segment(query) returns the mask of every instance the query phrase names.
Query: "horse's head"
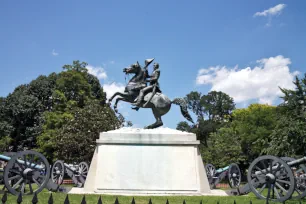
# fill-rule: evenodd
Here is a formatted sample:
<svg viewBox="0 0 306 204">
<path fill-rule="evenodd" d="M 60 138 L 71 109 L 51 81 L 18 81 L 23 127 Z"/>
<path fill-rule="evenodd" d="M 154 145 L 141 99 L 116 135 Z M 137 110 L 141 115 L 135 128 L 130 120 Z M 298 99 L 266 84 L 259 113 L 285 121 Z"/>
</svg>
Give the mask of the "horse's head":
<svg viewBox="0 0 306 204">
<path fill-rule="evenodd" d="M 138 62 L 135 64 L 133 64 L 129 67 L 123 69 L 123 73 L 124 72 L 127 74 L 134 73 L 135 74 L 140 73 L 138 72 L 142 69 L 141 68 Z"/>
</svg>

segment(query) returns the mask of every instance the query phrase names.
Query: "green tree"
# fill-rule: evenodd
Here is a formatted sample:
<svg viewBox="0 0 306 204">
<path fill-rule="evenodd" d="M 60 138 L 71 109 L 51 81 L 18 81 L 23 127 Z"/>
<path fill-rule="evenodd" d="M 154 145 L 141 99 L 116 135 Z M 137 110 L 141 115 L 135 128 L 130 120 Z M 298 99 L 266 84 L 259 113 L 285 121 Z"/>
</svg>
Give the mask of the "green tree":
<svg viewBox="0 0 306 204">
<path fill-rule="evenodd" d="M 203 108 L 205 114 L 208 116 L 209 120 L 216 121 L 221 121 L 227 118 L 235 108 L 235 104 L 233 98 L 232 98 L 228 95 L 222 92 L 212 91 L 207 94 L 208 95 L 203 95 L 201 98 L 200 103 Z"/>
<path fill-rule="evenodd" d="M 74 61 L 72 65 L 64 65 L 64 71 L 58 74 L 55 78 L 55 86 L 52 92 L 51 103 L 52 110 L 44 112 L 43 117 L 44 121 L 42 134 L 38 138 L 39 151 L 43 152 L 49 160 L 62 159 L 66 161 L 79 161 L 83 160 L 90 161 L 94 150 L 93 145 L 95 146 L 95 140 L 99 137 L 99 132 L 111 130 L 120 127 L 125 122 L 124 118 L 120 113 L 117 117 L 109 106 L 102 105 L 106 98 L 98 79 L 85 71 L 87 63 L 84 62 Z"/>
<path fill-rule="evenodd" d="M 196 133 L 197 137 L 206 148 L 207 146 L 209 137 L 211 133 L 216 132 L 217 129 L 223 126 L 224 122 L 230 121 L 229 120 L 231 112 L 235 109 L 235 104 L 233 98 L 222 92 L 212 91 L 206 95 L 202 95 L 201 93 L 193 91 L 186 95 L 185 99 L 187 100 L 188 108 L 192 110 L 196 115 L 198 119 L 196 125 L 190 126 L 185 123 L 178 123 L 177 129 L 183 128 L 190 131 Z"/>
<path fill-rule="evenodd" d="M 219 167 L 224 166 L 227 161 L 227 165 L 231 162 L 239 162 L 240 164 L 247 165 L 264 152 L 262 151 L 268 148 L 270 140 L 270 136 L 276 125 L 277 113 L 277 108 L 273 106 L 258 104 L 252 104 L 247 108 L 234 110 L 231 116 L 232 120 L 231 122 L 225 124 L 222 128 L 218 128 L 217 131 L 213 132 L 209 138 L 207 148 L 204 149 L 203 158 L 205 162 L 214 162 L 213 164 Z"/>
<path fill-rule="evenodd" d="M 295 89 L 292 90 L 280 88 L 284 95 L 282 98 L 283 102 L 279 106 L 278 110 L 279 114 L 277 120 L 277 124 L 271 135 L 271 140 L 268 147 L 264 152 L 268 154 L 273 154 L 279 156 L 283 156 L 300 157 L 305 155 L 306 149 L 305 145 L 306 139 L 306 87 L 306 75 L 305 73 L 304 78 L 300 79 L 297 76 L 294 81 Z"/>
<path fill-rule="evenodd" d="M 181 121 L 183 122 L 179 122 L 177 125 L 177 128 L 175 129 L 182 131 L 188 132 L 192 132 L 192 127 L 185 121 Z"/>
<path fill-rule="evenodd" d="M 99 133 L 119 128 L 121 126 L 121 122 L 117 118 L 114 112 L 109 108 L 100 105 L 98 100 L 94 100 L 87 103 L 84 108 L 76 108 L 73 118 L 69 120 L 67 120 L 54 136 L 51 140 L 54 145 L 54 149 L 55 153 L 54 158 L 63 159 L 68 162 L 78 162 L 85 161 L 90 162 L 94 151 L 96 146 L 96 141 L 99 137 Z"/>
<path fill-rule="evenodd" d="M 246 156 L 248 161 L 253 161 L 257 157 L 262 154 L 262 151 L 267 148 L 270 141 L 269 137 L 276 125 L 277 113 L 277 108 L 274 106 L 259 104 L 251 104 L 248 108 L 240 109 L 235 110 L 232 115 L 232 121 L 229 128 L 233 128 L 238 136 L 241 143 L 241 147 L 244 155 Z"/>
<path fill-rule="evenodd" d="M 203 159 L 206 163 L 211 163 L 217 167 L 218 168 L 222 168 L 232 163 L 244 163 L 246 159 L 246 157 L 243 153 L 241 145 L 241 142 L 239 137 L 234 129 L 235 128 L 228 127 L 224 127 L 226 128 L 220 128 L 217 132 L 213 133 L 212 134 L 208 142 L 209 142 L 208 146 L 205 148 L 201 148 L 202 155 Z"/>
<path fill-rule="evenodd" d="M 42 108 L 42 105 L 38 98 L 33 95 L 29 93 L 29 85 L 21 85 L 15 89 L 13 93 L 8 95 L 6 99 L 6 117 L 9 118 L 10 124 L 13 128 L 9 135 L 12 140 L 13 151 L 21 150 L 25 148 L 32 148 L 36 146 L 35 141 L 36 143 L 36 138 L 40 132 L 40 128 L 39 124 L 40 116 Z"/>
<path fill-rule="evenodd" d="M 82 72 L 86 73 L 87 72 L 87 68 L 85 67 L 89 64 L 85 62 L 80 62 L 79 60 L 75 60 L 72 65 L 68 65 L 68 64 L 63 66 L 63 69 L 67 71 L 73 71 Z"/>
</svg>

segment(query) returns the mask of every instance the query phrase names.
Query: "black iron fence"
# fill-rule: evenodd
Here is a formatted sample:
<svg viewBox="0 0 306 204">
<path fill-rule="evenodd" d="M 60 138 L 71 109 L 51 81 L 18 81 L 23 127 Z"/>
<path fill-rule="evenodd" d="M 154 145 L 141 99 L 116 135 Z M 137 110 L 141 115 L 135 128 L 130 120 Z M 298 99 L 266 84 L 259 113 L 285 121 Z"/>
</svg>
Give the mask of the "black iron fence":
<svg viewBox="0 0 306 204">
<path fill-rule="evenodd" d="M 9 204 L 7 201 L 8 197 L 6 192 L 5 192 L 1 199 L 2 203 L 3 204 Z M 39 201 L 36 193 L 35 192 L 31 201 L 32 204 L 37 204 Z M 53 198 L 53 194 L 50 194 L 47 204 L 53 204 L 57 203 L 58 204 L 58 200 L 56 203 Z M 19 194 L 16 201 L 17 204 L 22 204 L 23 200 L 22 194 Z M 87 204 L 86 197 L 84 194 L 83 197 L 81 201 L 80 200 L 80 204 Z M 68 193 L 63 203 L 64 204 L 70 204 Z M 101 195 L 97 200 L 97 204 L 103 204 Z M 114 202 L 114 204 L 120 204 L 119 200 L 117 197 Z M 133 198 L 130 204 L 137 204 L 133 196 Z M 251 199 L 250 201 L 246 203 L 247 202 L 240 203 L 243 204 L 252 204 L 252 203 Z M 148 204 L 153 204 L 151 197 L 148 202 Z M 206 204 L 202 201 L 203 200 L 199 201 L 199 204 Z M 167 200 L 165 202 L 166 204 L 170 204 L 170 203 L 167 198 Z M 187 204 L 187 203 L 184 199 L 182 202 L 183 204 Z M 222 202 L 217 201 L 216 204 L 222 204 Z M 233 204 L 238 204 L 234 199 Z M 223 203 L 229 204 L 231 204 L 227 201 L 226 201 Z M 267 201 L 263 201 L 263 203 L 268 203 Z M 299 204 L 302 204 L 302 201 L 299 201 Z M 87 203 L 89 204 L 93 204 L 92 201 L 91 203 Z M 285 202 L 282 203 L 285 204 Z M 75 201 L 74 202 L 75 204 Z"/>
</svg>

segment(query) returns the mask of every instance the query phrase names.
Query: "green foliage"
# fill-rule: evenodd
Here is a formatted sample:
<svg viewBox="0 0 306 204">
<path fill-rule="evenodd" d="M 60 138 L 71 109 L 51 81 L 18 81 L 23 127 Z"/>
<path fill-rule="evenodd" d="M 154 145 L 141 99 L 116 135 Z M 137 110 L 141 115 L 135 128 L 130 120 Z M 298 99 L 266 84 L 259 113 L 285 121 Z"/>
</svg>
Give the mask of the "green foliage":
<svg viewBox="0 0 306 204">
<path fill-rule="evenodd" d="M 188 132 L 192 132 L 192 129 L 186 121 L 181 121 L 183 122 L 180 122 L 177 124 L 177 128 L 175 129 L 182 131 Z"/>
<path fill-rule="evenodd" d="M 87 71 L 86 66 L 89 65 L 85 62 L 81 62 L 78 60 L 75 61 L 74 60 L 72 65 L 65 65 L 64 64 L 63 69 L 69 71 L 74 71 L 86 73 Z"/>
<path fill-rule="evenodd" d="M 231 113 L 235 108 L 235 104 L 233 98 L 232 98 L 228 95 L 222 92 L 212 91 L 207 94 L 208 95 L 203 95 L 201 98 L 200 103 L 203 108 L 205 114 L 208 116 L 209 120 L 216 121 L 223 121 L 226 117 L 230 115 Z"/>
<path fill-rule="evenodd" d="M 202 156 L 205 162 L 214 164 L 217 168 L 222 168 L 229 165 L 231 163 L 240 163 L 244 162 L 246 158 L 242 151 L 242 148 L 240 144 L 240 139 L 239 137 L 233 128 L 221 128 L 217 131 L 219 132 L 212 133 L 210 138 L 208 142 L 210 142 L 209 143 L 207 148 L 201 148 Z"/>
<path fill-rule="evenodd" d="M 281 90 L 284 94 L 283 99 L 283 103 L 280 104 L 279 109 L 279 113 L 276 127 L 273 131 L 270 139 L 268 148 L 263 153 L 278 155 L 276 156 L 286 156 L 297 157 L 304 156 L 306 151 L 305 143 L 306 141 L 306 91 L 306 73 L 303 79 L 296 77 L 294 82 L 295 88 L 294 90 L 282 89 Z"/>
<path fill-rule="evenodd" d="M 241 142 L 241 147 L 244 154 L 247 157 L 248 161 L 252 161 L 261 154 L 264 149 L 268 147 L 269 137 L 276 125 L 277 113 L 277 108 L 274 106 L 259 104 L 251 104 L 248 108 L 235 110 L 232 115 L 232 123 L 230 124 L 230 128 L 233 128 L 238 136 Z"/>
<path fill-rule="evenodd" d="M 230 116 L 231 112 L 235 109 L 235 105 L 233 99 L 225 93 L 221 92 L 211 91 L 207 95 L 203 95 L 198 92 L 191 92 L 185 96 L 188 106 L 188 108 L 192 110 L 197 116 L 198 120 L 196 125 L 189 126 L 187 122 L 181 122 L 177 125 L 177 129 L 189 132 L 196 133 L 197 137 L 206 148 L 207 146 L 209 137 L 211 133 L 216 132 L 217 129 L 223 126 L 225 122 L 227 122 Z"/>
<path fill-rule="evenodd" d="M 64 65 L 62 69 L 66 70 L 58 74 L 53 73 L 48 76 L 41 76 L 27 84 L 18 86 L 13 93 L 9 94 L 6 98 L 0 97 L 0 151 L 17 151 L 25 149 L 34 149 L 43 153 L 49 160 L 60 159 L 70 161 L 90 161 L 94 150 L 95 142 L 101 131 L 106 131 L 120 127 L 124 123 L 131 127 L 131 122 L 125 120 L 122 115 L 116 116 L 109 106 L 104 106 L 106 95 L 103 90 L 98 79 L 94 76 L 88 73 L 86 68 L 87 63 L 74 60 L 72 65 Z"/>
<path fill-rule="evenodd" d="M 299 158 L 305 156 L 306 149 L 305 145 L 306 141 L 306 125 L 304 121 L 300 120 L 289 115 L 283 115 L 278 118 L 276 126 L 270 136 L 270 141 L 268 141 L 267 149 L 264 149 L 263 153 L 278 156 L 286 156 Z"/>
<path fill-rule="evenodd" d="M 8 95 L 6 99 L 6 117 L 10 119 L 8 120 L 10 124 L 13 128 L 9 135 L 12 139 L 12 146 L 13 144 L 12 150 L 15 151 L 23 149 L 23 147 L 27 147 L 31 148 L 35 147 L 36 138 L 40 132 L 40 115 L 43 109 L 41 101 L 35 96 L 30 94 L 28 85 L 22 85 L 17 87 L 13 93 Z"/>
<path fill-rule="evenodd" d="M 110 108 L 106 108 L 100 105 L 99 101 L 95 100 L 90 102 L 83 108 L 77 108 L 74 112 L 74 116 L 70 119 L 66 120 L 62 127 L 58 130 L 58 134 L 54 135 L 56 136 L 51 139 L 54 145 L 54 150 L 57 154 L 53 155 L 57 158 L 63 159 L 68 162 L 78 162 L 85 161 L 90 162 L 96 145 L 96 141 L 99 137 L 99 133 L 103 131 L 107 131 L 119 128 L 121 124 L 114 113 Z"/>
<path fill-rule="evenodd" d="M 63 67 L 66 71 L 59 73 L 56 78 L 55 87 L 52 93 L 52 111 L 44 112 L 44 121 L 43 130 L 38 140 L 39 151 L 44 152 L 45 156 L 50 160 L 62 159 L 68 162 L 77 161 L 77 162 L 84 161 L 90 162 L 95 146 L 95 142 L 98 138 L 100 132 L 115 129 L 119 127 L 125 122 L 124 118 L 121 114 L 117 117 L 109 106 L 104 106 L 100 104 L 105 100 L 105 95 L 101 86 L 97 78 L 86 71 L 86 63 L 74 61 L 72 65 L 66 65 Z"/>
</svg>

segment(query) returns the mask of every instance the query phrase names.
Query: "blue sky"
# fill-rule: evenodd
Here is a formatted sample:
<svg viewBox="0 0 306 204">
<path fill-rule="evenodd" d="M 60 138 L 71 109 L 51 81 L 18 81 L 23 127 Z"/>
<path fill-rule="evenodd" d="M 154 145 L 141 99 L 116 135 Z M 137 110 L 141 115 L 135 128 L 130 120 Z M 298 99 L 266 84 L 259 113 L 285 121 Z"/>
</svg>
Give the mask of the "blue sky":
<svg viewBox="0 0 306 204">
<path fill-rule="evenodd" d="M 138 60 L 142 65 L 146 58 L 154 58 L 160 63 L 161 75 L 160 80 L 162 91 L 171 98 L 182 97 L 194 90 L 205 94 L 212 90 L 224 91 L 234 98 L 238 107 L 244 107 L 253 102 L 267 103 L 276 105 L 279 101 L 278 86 L 292 88 L 292 78 L 296 75 L 302 76 L 305 72 L 306 66 L 305 54 L 306 50 L 306 1 L 300 0 L 272 0 L 268 1 L 262 0 L 205 1 L 201 0 L 185 1 L 181 0 L 155 1 L 136 0 L 124 1 L 64 1 L 56 0 L 46 1 L 0 1 L 0 58 L 1 62 L 0 89 L 0 96 L 7 96 L 18 85 L 29 82 L 42 74 L 47 75 L 53 72 L 61 72 L 63 64 L 70 64 L 74 60 L 86 61 L 94 73 L 100 73 L 101 84 L 106 87 L 108 93 L 112 93 L 115 89 L 122 89 L 125 83 L 122 68 Z M 154 122 L 154 118 L 149 110 L 131 111 L 130 105 L 122 103 L 120 111 L 137 126 L 141 127 Z M 175 128 L 177 123 L 183 120 L 178 107 L 174 106 L 163 119 L 166 127 Z"/>
</svg>

